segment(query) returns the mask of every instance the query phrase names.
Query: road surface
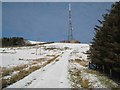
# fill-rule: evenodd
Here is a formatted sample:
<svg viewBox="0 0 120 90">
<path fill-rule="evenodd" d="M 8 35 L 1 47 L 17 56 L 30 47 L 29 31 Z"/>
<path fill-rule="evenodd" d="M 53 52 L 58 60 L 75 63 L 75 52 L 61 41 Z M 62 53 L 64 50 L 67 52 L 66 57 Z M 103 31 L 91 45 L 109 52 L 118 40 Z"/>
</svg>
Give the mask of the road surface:
<svg viewBox="0 0 120 90">
<path fill-rule="evenodd" d="M 70 85 L 70 83 L 67 77 L 68 75 L 68 64 L 69 56 L 71 51 L 69 50 L 65 51 L 59 58 L 59 61 L 55 62 L 56 63 L 51 63 L 51 64 L 47 66 L 32 73 L 23 79 L 17 82 L 12 85 L 11 85 L 7 88 L 68 88 L 72 87 Z"/>
</svg>

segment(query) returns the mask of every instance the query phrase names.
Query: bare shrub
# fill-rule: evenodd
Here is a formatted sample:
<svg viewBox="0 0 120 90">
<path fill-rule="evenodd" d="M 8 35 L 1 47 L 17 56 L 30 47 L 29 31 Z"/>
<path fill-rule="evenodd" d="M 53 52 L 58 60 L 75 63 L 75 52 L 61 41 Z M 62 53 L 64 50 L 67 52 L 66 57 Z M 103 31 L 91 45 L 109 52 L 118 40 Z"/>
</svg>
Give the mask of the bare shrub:
<svg viewBox="0 0 120 90">
<path fill-rule="evenodd" d="M 18 77 L 20 76 L 16 75 L 15 75 L 11 77 L 9 81 L 9 83 L 6 83 L 10 85 L 11 84 L 16 82 L 17 80 L 18 82 Z"/>
<path fill-rule="evenodd" d="M 2 77 L 9 75 L 13 72 L 13 69 L 6 69 L 2 70 Z"/>
<path fill-rule="evenodd" d="M 82 79 L 81 83 L 81 87 L 85 88 L 89 88 L 89 83 L 88 79 Z"/>
<path fill-rule="evenodd" d="M 30 69 L 26 70 L 22 70 L 27 67 L 29 67 L 25 64 L 22 64 L 22 65 L 11 68 L 10 69 L 6 68 L 5 67 L 2 71 L 4 72 L 2 74 L 5 76 L 9 75 L 13 72 L 15 71 L 19 71 L 20 72 L 14 75 L 9 79 L 2 79 L 2 88 L 4 88 L 11 84 L 16 82 L 20 80 L 21 79 L 22 79 L 34 71 L 41 68 L 42 67 L 38 65 L 36 66 L 32 66 L 28 68 Z M 43 66 L 45 66 L 55 60 L 56 60 L 56 58 L 60 55 L 57 55 L 57 56 L 47 61 Z M 35 64 L 40 61 L 35 61 L 34 64 Z"/>
<path fill-rule="evenodd" d="M 18 80 L 22 79 L 29 74 L 29 72 L 30 71 L 22 70 L 17 74 L 19 75 L 17 80 Z"/>
<path fill-rule="evenodd" d="M 42 68 L 39 66 L 32 66 L 34 67 L 30 67 L 28 71 L 30 73 L 36 70 Z"/>
<path fill-rule="evenodd" d="M 21 64 L 21 65 L 14 67 L 13 68 L 14 71 L 18 71 L 22 69 L 27 67 L 27 65 L 25 64 Z"/>
<path fill-rule="evenodd" d="M 0 81 L 0 86 L 1 84 L 3 89 L 4 88 L 8 85 L 8 79 L 3 79 Z"/>
<path fill-rule="evenodd" d="M 75 63 L 76 62 L 83 66 L 87 67 L 89 63 L 90 62 L 79 59 L 75 59 Z"/>
</svg>

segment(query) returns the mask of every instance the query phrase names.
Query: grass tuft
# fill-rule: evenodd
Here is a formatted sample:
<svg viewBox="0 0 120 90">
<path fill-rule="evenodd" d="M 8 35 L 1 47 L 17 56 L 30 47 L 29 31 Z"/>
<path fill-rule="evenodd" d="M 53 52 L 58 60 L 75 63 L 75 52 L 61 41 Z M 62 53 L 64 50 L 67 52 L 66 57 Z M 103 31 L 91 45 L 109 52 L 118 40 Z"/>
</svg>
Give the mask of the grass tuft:
<svg viewBox="0 0 120 90">
<path fill-rule="evenodd" d="M 36 70 L 40 69 L 42 67 L 39 65 L 29 67 L 29 69 L 27 70 L 23 70 L 28 67 L 27 63 L 26 65 L 24 64 L 22 65 L 18 66 L 8 69 L 10 68 L 3 68 L 2 71 L 2 77 L 5 77 L 6 76 L 11 74 L 15 71 L 20 71 L 18 73 L 12 76 L 10 76 L 12 77 L 8 79 L 4 79 L 2 78 L 1 84 L 2 82 L 2 88 L 4 88 L 11 84 L 12 84 L 22 79 L 28 75 Z M 53 58 L 49 60 L 42 65 L 43 67 L 55 60 L 56 60 L 56 58 L 60 55 L 58 55 Z M 34 61 L 33 65 L 37 64 L 37 63 L 41 62 L 41 60 L 37 60 L 35 61 Z"/>
</svg>

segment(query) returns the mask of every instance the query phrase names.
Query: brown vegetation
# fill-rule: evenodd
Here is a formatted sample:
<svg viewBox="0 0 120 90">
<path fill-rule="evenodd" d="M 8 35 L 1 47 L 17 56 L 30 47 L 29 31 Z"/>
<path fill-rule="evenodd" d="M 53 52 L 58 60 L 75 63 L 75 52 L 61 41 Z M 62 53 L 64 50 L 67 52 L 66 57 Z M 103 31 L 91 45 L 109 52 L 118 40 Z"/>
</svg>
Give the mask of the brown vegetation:
<svg viewBox="0 0 120 90">
<path fill-rule="evenodd" d="M 20 71 L 18 73 L 12 76 L 10 77 L 12 78 L 6 79 L 1 78 L 3 79 L 1 80 L 0 85 L 2 82 L 2 88 L 4 88 L 11 84 L 16 82 L 20 80 L 21 79 L 22 79 L 28 75 L 36 70 L 40 69 L 40 68 L 45 66 L 54 61 L 55 60 L 57 61 L 59 59 L 56 59 L 59 55 L 58 55 L 53 58 L 44 63 L 42 66 L 38 65 L 29 67 L 27 70 L 23 70 L 29 66 L 26 64 L 25 64 L 18 66 L 8 69 L 9 68 L 3 68 L 2 73 L 2 77 L 3 77 L 4 77 L 11 74 L 15 71 Z M 39 60 L 34 61 L 33 65 L 34 65 L 41 61 L 42 60 L 37 59 Z"/>
<path fill-rule="evenodd" d="M 85 88 L 89 88 L 90 86 L 89 87 L 89 83 L 88 79 L 82 79 L 81 82 L 81 87 Z"/>
<path fill-rule="evenodd" d="M 76 60 L 72 60 L 70 61 L 74 63 L 75 62 L 83 66 L 87 67 L 89 63 L 89 62 L 84 60 L 78 59 L 74 59 Z"/>
</svg>

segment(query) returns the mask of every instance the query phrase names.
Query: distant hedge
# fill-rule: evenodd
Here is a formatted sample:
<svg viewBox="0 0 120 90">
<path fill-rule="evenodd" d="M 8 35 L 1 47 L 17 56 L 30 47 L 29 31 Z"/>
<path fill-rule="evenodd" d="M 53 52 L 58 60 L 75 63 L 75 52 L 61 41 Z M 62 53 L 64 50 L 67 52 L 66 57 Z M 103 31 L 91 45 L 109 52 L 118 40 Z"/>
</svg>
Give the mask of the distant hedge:
<svg viewBox="0 0 120 90">
<path fill-rule="evenodd" d="M 0 47 L 4 47 L 15 46 L 24 46 L 26 43 L 24 38 L 20 37 L 13 37 L 7 38 L 9 37 L 2 37 L 4 38 L 0 38 L 0 42 L 2 43 L 0 46 Z"/>
</svg>

